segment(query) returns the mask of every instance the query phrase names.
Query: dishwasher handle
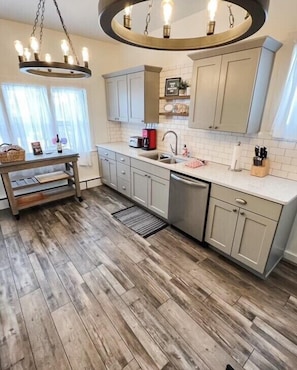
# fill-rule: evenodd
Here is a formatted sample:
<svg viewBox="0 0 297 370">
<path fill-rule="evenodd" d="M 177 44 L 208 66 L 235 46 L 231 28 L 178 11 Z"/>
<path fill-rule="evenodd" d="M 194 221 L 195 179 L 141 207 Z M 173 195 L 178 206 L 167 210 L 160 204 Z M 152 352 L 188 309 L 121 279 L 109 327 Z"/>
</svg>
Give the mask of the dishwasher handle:
<svg viewBox="0 0 297 370">
<path fill-rule="evenodd" d="M 175 174 L 171 174 L 171 178 L 177 181 L 179 181 L 183 183 L 188 185 L 197 187 L 202 188 L 207 188 L 208 186 L 207 184 L 202 182 L 193 180 L 193 181 L 185 179 L 185 178 L 180 177 Z"/>
</svg>

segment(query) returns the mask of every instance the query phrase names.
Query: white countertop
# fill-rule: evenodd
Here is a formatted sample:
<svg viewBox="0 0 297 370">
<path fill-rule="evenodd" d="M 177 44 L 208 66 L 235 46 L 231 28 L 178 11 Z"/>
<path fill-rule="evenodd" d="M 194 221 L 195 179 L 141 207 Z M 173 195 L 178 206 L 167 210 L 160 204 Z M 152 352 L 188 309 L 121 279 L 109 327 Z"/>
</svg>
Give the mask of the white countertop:
<svg viewBox="0 0 297 370">
<path fill-rule="evenodd" d="M 251 176 L 249 171 L 244 170 L 239 172 L 230 171 L 227 166 L 213 162 L 209 162 L 204 166 L 196 168 L 192 168 L 185 166 L 185 162 L 174 164 L 168 164 L 146 158 L 140 155 L 144 155 L 148 152 L 146 151 L 129 147 L 127 143 L 120 142 L 96 145 L 99 147 L 114 151 L 127 156 L 145 161 L 159 166 L 174 171 L 216 184 L 224 186 L 281 204 L 287 204 L 295 198 L 297 197 L 297 182 L 269 175 L 261 178 L 259 177 Z"/>
</svg>

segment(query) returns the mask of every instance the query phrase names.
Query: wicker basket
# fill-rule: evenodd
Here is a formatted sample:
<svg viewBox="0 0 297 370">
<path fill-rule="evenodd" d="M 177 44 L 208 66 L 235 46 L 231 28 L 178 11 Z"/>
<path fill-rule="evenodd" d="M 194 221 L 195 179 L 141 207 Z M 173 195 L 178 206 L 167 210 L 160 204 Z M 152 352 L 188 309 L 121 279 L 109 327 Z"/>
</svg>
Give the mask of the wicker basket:
<svg viewBox="0 0 297 370">
<path fill-rule="evenodd" d="M 0 145 L 0 163 L 5 163 L 17 161 L 24 161 L 25 159 L 25 150 L 19 146 L 17 145 L 7 144 L 5 143 Z"/>
</svg>

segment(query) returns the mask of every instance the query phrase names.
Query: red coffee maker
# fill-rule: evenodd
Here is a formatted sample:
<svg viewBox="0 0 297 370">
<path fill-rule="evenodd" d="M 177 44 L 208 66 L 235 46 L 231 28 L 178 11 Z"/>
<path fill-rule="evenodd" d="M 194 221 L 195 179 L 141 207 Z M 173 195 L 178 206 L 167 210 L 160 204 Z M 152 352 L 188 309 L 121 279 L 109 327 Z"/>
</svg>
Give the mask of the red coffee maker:
<svg viewBox="0 0 297 370">
<path fill-rule="evenodd" d="M 141 149 L 147 150 L 151 150 L 156 149 L 157 139 L 156 129 L 148 129 L 146 128 L 142 130 L 143 144 L 143 148 Z"/>
</svg>

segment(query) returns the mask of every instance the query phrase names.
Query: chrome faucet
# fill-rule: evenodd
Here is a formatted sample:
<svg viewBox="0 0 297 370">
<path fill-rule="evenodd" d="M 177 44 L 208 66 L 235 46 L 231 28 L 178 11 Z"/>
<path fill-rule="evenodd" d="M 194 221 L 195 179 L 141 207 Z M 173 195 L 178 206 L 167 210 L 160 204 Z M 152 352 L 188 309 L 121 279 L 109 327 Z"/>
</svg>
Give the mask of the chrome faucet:
<svg viewBox="0 0 297 370">
<path fill-rule="evenodd" d="M 170 130 L 168 131 L 166 131 L 163 136 L 162 139 L 163 142 L 164 140 L 166 135 L 170 133 L 174 134 L 175 136 L 176 141 L 175 142 L 175 148 L 174 150 L 171 144 L 170 145 L 171 150 L 174 155 L 177 155 L 177 147 L 178 139 L 177 135 L 174 131 Z"/>
</svg>

